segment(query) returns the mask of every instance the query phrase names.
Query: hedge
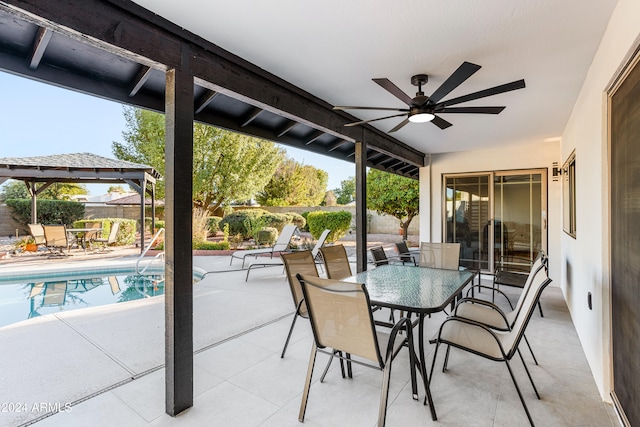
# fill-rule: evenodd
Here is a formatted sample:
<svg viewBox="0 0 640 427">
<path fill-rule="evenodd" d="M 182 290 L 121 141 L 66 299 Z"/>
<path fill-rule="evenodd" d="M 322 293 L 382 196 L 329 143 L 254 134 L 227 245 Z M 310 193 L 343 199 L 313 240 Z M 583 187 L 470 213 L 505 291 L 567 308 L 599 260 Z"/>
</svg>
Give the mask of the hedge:
<svg viewBox="0 0 640 427">
<path fill-rule="evenodd" d="M 242 209 L 234 212 L 224 217 L 218 225 L 222 230 L 227 223 L 229 226 L 229 235 L 234 236 L 240 234 L 244 238 L 253 237 L 252 234 L 256 228 L 264 226 L 263 222 L 259 219 L 264 215 L 269 213 L 262 209 Z"/>
<path fill-rule="evenodd" d="M 85 219 L 76 221 L 72 224 L 74 228 L 86 228 L 88 223 L 100 222 L 102 229 L 102 238 L 108 238 L 112 224 L 116 222 L 120 223 L 119 229 L 116 235 L 116 241 L 115 245 L 130 245 L 135 243 L 136 230 L 137 226 L 137 221 L 132 219 L 114 218 L 96 218 L 94 219 Z"/>
<path fill-rule="evenodd" d="M 277 229 L 273 227 L 265 227 L 258 232 L 256 239 L 256 243 L 260 245 L 263 244 L 273 245 L 278 238 L 279 234 Z"/>
<path fill-rule="evenodd" d="M 324 230 L 327 229 L 331 230 L 327 238 L 327 242 L 334 242 L 345 236 L 350 227 L 352 214 L 344 210 L 337 212 L 314 211 L 307 214 L 307 221 L 309 230 L 314 238 L 318 239 Z"/>
<path fill-rule="evenodd" d="M 48 225 L 51 224 L 63 224 L 67 226 L 84 217 L 85 210 L 84 204 L 72 201 L 54 200 L 46 200 L 37 200 L 37 223 Z M 31 222 L 31 199 L 9 199 L 4 202 L 11 210 L 11 215 L 14 220 L 26 228 Z"/>
</svg>

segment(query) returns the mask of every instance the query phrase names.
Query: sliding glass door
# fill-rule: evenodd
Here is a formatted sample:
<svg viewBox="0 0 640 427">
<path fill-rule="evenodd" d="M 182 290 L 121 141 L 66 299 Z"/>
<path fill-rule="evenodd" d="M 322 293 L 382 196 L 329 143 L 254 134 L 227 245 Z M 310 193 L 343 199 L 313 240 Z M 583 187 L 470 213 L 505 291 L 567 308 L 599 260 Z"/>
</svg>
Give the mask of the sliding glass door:
<svg viewBox="0 0 640 427">
<path fill-rule="evenodd" d="M 529 170 L 525 171 L 494 172 L 477 174 L 451 175 L 444 175 L 443 241 L 461 243 L 460 264 L 466 267 L 492 272 L 496 261 L 500 261 L 514 269 L 526 269 L 540 250 L 546 248 L 546 170 Z"/>
</svg>

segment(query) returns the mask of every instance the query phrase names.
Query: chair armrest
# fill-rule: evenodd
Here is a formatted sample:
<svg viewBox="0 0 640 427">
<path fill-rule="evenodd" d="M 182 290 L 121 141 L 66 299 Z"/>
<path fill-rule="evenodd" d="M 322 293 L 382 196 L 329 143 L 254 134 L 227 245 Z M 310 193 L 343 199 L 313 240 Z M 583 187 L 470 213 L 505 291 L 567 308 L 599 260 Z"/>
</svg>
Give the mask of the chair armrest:
<svg viewBox="0 0 640 427">
<path fill-rule="evenodd" d="M 509 297 L 502 291 L 494 287 L 490 287 L 482 285 L 472 285 L 467 291 L 467 298 L 470 298 L 469 295 L 472 291 L 472 290 L 477 288 L 480 289 L 486 289 L 498 293 L 504 297 L 512 310 L 514 309 L 512 302 L 511 302 Z"/>
<path fill-rule="evenodd" d="M 464 298 L 459 300 L 454 309 L 452 313 L 452 316 L 458 317 L 458 312 L 458 307 L 462 304 L 475 304 L 483 306 L 493 310 L 497 312 L 504 321 L 505 328 L 510 329 L 508 320 L 504 311 L 495 304 L 491 302 L 484 300 L 472 298 Z M 459 316 L 460 317 L 467 318 L 463 316 Z"/>
<path fill-rule="evenodd" d="M 503 348 L 500 340 L 497 335 L 495 331 L 483 324 L 472 320 L 453 316 L 447 318 L 441 325 L 438 331 L 438 335 L 437 340 L 438 343 L 443 342 L 456 346 L 464 348 L 471 349 L 471 347 L 467 346 L 463 343 L 458 343 L 447 340 L 442 340 L 441 338 L 443 329 L 448 323 L 453 322 L 457 322 L 469 325 L 472 327 L 478 328 L 484 331 L 489 336 L 493 338 L 498 346 L 505 360 L 507 357 L 506 353 Z"/>
</svg>

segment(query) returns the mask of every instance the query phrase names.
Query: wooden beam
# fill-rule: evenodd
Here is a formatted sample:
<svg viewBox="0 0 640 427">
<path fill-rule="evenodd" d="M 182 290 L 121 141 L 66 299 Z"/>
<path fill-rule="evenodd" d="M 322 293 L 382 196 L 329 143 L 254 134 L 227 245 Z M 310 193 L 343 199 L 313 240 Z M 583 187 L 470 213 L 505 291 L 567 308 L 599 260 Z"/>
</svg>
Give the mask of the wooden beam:
<svg viewBox="0 0 640 427">
<path fill-rule="evenodd" d="M 218 92 L 210 90 L 206 90 L 206 92 L 196 101 L 195 108 L 195 114 L 197 114 L 203 111 L 213 100 L 218 94 Z"/>
<path fill-rule="evenodd" d="M 51 39 L 53 32 L 47 28 L 43 27 L 39 27 L 37 34 L 32 47 L 29 64 L 29 68 L 33 70 L 37 69 L 41 61 L 45 51 Z"/>
<path fill-rule="evenodd" d="M 276 135 L 277 137 L 281 137 L 291 130 L 292 129 L 299 123 L 295 122 L 297 121 L 291 120 L 289 122 L 278 131 Z"/>
<path fill-rule="evenodd" d="M 252 109 L 248 115 L 244 118 L 240 125 L 243 128 L 250 124 L 251 122 L 257 118 L 259 114 L 263 112 L 264 110 L 256 107 Z"/>
<path fill-rule="evenodd" d="M 306 145 L 310 145 L 311 144 L 324 135 L 325 135 L 325 133 L 321 131 L 316 131 L 308 138 L 304 144 Z"/>
<path fill-rule="evenodd" d="M 149 78 L 152 72 L 152 68 L 147 66 L 142 65 L 139 70 L 134 79 L 130 84 L 129 97 L 134 97 L 144 85 Z"/>
<path fill-rule="evenodd" d="M 184 45 L 184 66 L 180 69 L 172 69 L 167 72 L 166 94 L 166 111 L 165 180 L 166 184 L 165 207 L 166 228 L 165 235 L 165 363 L 166 413 L 175 416 L 193 405 L 193 295 L 192 272 L 193 267 L 192 246 L 192 220 L 193 132 L 194 111 L 193 92 L 193 77 L 188 71 L 190 53 L 188 47 Z"/>
<path fill-rule="evenodd" d="M 342 139 L 337 143 L 331 146 L 327 151 L 331 152 L 334 151 L 340 147 L 343 146 L 348 143 L 350 143 L 352 142 L 344 139 Z"/>
</svg>

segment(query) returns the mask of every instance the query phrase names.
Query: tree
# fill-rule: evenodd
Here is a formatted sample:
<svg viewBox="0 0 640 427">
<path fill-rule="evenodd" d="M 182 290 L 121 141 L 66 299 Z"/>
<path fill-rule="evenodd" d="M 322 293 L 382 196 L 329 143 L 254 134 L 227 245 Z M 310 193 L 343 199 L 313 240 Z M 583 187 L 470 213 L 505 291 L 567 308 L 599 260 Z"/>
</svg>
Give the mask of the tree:
<svg viewBox="0 0 640 427">
<path fill-rule="evenodd" d="M 48 187 L 41 193 L 38 195 L 38 199 L 57 200 L 70 200 L 72 195 L 87 194 L 86 186 L 82 184 L 68 183 L 54 183 Z M 17 180 L 9 180 L 0 190 L 0 203 L 10 199 L 26 199 L 31 198 L 28 191 L 27 187 L 23 181 Z"/>
<path fill-rule="evenodd" d="M 335 206 L 337 203 L 337 199 L 335 193 L 330 190 L 325 193 L 324 201 L 323 199 L 322 205 L 327 206 Z"/>
<path fill-rule="evenodd" d="M 337 204 L 345 205 L 355 200 L 356 190 L 355 177 L 351 177 L 346 180 L 341 181 L 341 188 L 333 190 L 337 197 Z"/>
<path fill-rule="evenodd" d="M 321 204 L 325 196 L 328 179 L 328 174 L 325 170 L 318 169 L 312 166 L 301 164 L 290 158 L 286 158 L 280 165 L 272 177 L 262 191 L 258 192 L 255 199 L 261 204 L 267 206 L 317 206 Z"/>
<path fill-rule="evenodd" d="M 398 219 L 403 230 L 403 234 L 405 241 L 407 238 L 407 230 L 413 218 L 419 214 L 419 181 L 374 169 L 370 169 L 367 175 L 367 206 L 380 214 L 385 214 L 393 216 Z"/>
<path fill-rule="evenodd" d="M 284 151 L 271 142 L 234 133 L 194 122 L 193 149 L 193 203 L 194 207 L 215 209 L 221 205 L 234 201 L 250 199 L 254 194 L 265 186 L 284 157 Z M 124 143 L 114 142 L 112 146 L 114 155 L 120 159 L 151 165 L 163 175 L 165 164 L 165 133 L 164 116 L 150 111 L 125 107 L 124 114 L 128 131 L 123 132 Z M 161 179 L 156 187 L 158 197 L 164 197 L 164 183 Z"/>
<path fill-rule="evenodd" d="M 107 193 L 121 193 L 119 194 L 127 193 L 127 189 L 126 191 L 123 186 L 119 185 L 115 186 L 109 186 Z"/>
</svg>

